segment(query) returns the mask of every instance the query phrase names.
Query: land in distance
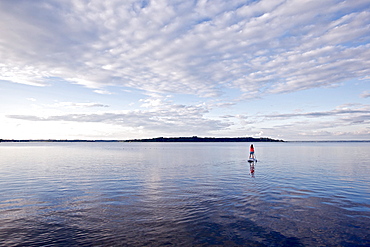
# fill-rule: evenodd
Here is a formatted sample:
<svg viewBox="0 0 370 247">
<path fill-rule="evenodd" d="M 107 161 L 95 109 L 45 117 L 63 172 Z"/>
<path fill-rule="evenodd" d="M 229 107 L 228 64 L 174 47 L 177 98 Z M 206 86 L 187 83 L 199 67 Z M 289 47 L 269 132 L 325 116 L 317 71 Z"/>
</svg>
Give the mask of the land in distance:
<svg viewBox="0 0 370 247">
<path fill-rule="evenodd" d="M 278 140 L 270 138 L 262 137 L 263 138 L 243 137 L 200 137 L 195 136 L 191 137 L 160 137 L 148 139 L 142 139 L 120 140 L 64 140 L 46 139 L 28 140 L 0 139 L 0 142 L 285 142 L 282 140 Z"/>
</svg>

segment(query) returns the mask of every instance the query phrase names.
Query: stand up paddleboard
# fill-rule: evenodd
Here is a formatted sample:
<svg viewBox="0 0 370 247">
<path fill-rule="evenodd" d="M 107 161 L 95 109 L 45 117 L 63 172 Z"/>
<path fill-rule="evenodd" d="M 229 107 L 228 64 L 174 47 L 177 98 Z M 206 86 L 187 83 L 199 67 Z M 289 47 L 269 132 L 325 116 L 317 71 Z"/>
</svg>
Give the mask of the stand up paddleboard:
<svg viewBox="0 0 370 247">
<path fill-rule="evenodd" d="M 257 159 L 251 158 L 250 159 L 249 157 L 248 162 L 252 163 L 253 162 L 257 162 Z"/>
</svg>

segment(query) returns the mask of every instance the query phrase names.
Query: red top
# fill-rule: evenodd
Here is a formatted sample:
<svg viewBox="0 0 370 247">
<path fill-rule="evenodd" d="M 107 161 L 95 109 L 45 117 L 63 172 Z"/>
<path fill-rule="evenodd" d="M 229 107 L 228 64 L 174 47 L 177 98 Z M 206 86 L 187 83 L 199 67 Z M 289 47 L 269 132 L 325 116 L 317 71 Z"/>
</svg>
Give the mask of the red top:
<svg viewBox="0 0 370 247">
<path fill-rule="evenodd" d="M 250 152 L 254 152 L 254 147 L 250 147 Z"/>
</svg>

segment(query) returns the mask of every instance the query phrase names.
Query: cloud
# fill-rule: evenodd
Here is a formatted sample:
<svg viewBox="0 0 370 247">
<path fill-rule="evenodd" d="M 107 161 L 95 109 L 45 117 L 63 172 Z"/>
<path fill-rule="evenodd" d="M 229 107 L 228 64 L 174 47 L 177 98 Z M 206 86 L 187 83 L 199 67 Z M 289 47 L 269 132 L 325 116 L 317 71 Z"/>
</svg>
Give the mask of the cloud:
<svg viewBox="0 0 370 247">
<path fill-rule="evenodd" d="M 212 119 L 205 116 L 209 111 L 205 104 L 191 105 L 185 105 L 175 104 L 166 97 L 153 96 L 142 100 L 142 110 L 135 110 L 115 112 L 104 112 L 97 114 L 79 114 L 81 113 L 49 116 L 21 115 L 7 115 L 8 118 L 31 121 L 48 122 L 46 121 L 61 122 L 92 123 L 103 123 L 116 125 L 149 131 L 157 131 L 168 134 L 175 133 L 206 133 L 226 129 L 233 124 L 228 121 L 223 121 L 216 119 Z M 63 105 L 72 106 L 98 106 L 95 104 L 62 102 Z"/>
<path fill-rule="evenodd" d="M 106 95 L 110 95 L 115 94 L 111 92 L 106 90 L 94 90 L 95 93 Z"/>
<path fill-rule="evenodd" d="M 369 45 L 370 3 L 364 0 L 352 1 L 329 0 L 324 2 L 295 0 L 291 1 L 248 1 L 242 3 L 238 0 L 224 1 L 148 1 L 130 0 L 122 2 L 117 0 L 97 1 L 7 1 L 0 1 L 0 20 L 2 32 L 0 40 L 0 80 L 39 86 L 50 85 L 52 78 L 59 78 L 91 88 L 98 93 L 109 93 L 103 87 L 118 86 L 165 94 L 172 93 L 182 93 L 208 97 L 221 96 L 229 88 L 241 90 L 245 97 L 255 97 L 265 94 L 291 92 L 315 87 L 332 86 L 344 81 L 369 76 L 370 49 Z"/>
<path fill-rule="evenodd" d="M 136 110 L 116 111 L 93 113 L 74 113 L 42 116 L 38 115 L 16 114 L 10 115 L 6 118 L 35 122 L 52 122 L 56 124 L 71 123 L 96 124 L 105 125 L 104 129 L 110 129 L 114 126 L 135 132 L 137 137 L 140 133 L 157 136 L 209 135 L 226 136 L 257 136 L 262 134 L 268 137 L 287 140 L 329 140 L 352 139 L 367 140 L 370 136 L 370 108 L 366 105 L 355 104 L 341 105 L 332 110 L 322 111 L 278 113 L 249 115 L 238 114 L 236 115 L 230 114 L 212 118 L 209 113 L 215 105 L 203 103 L 192 105 L 174 104 L 170 97 L 161 96 L 157 94 L 153 94 L 141 100 L 141 108 Z"/>
<path fill-rule="evenodd" d="M 334 109 L 336 110 L 326 111 L 317 112 L 299 113 L 275 114 L 265 115 L 266 118 L 275 119 L 275 118 L 282 119 L 287 119 L 300 117 L 313 118 L 323 117 L 344 116 L 351 116 L 355 114 L 360 114 L 364 116 L 370 117 L 370 109 Z"/>
<path fill-rule="evenodd" d="M 366 98 L 370 97 L 370 92 L 368 91 L 364 91 L 360 96 L 360 97 L 365 98 Z"/>
<path fill-rule="evenodd" d="M 160 133 L 206 133 L 215 130 L 223 129 L 229 126 L 230 124 L 215 120 L 200 118 L 190 117 L 187 115 L 181 114 L 168 116 L 164 113 L 159 114 L 155 114 L 152 112 L 146 112 L 138 111 L 140 112 L 130 111 L 132 112 L 120 113 L 84 114 L 71 114 L 55 116 L 42 117 L 27 115 L 9 115 L 6 117 L 15 119 L 33 121 L 60 121 L 86 123 L 105 123 L 123 126 L 124 127 L 138 128 L 150 131 L 160 131 Z"/>
<path fill-rule="evenodd" d="M 79 108 L 90 107 L 109 107 L 109 105 L 105 105 L 100 103 L 94 103 L 90 102 L 86 103 L 66 102 L 58 102 L 54 104 L 51 106 L 56 107 L 75 107 Z"/>
<path fill-rule="evenodd" d="M 273 136 L 278 132 L 282 139 L 290 140 L 343 140 L 348 139 L 357 140 L 368 140 L 370 137 L 370 131 L 369 127 L 370 121 L 370 108 L 368 105 L 352 104 L 347 105 L 343 105 L 331 110 L 325 111 L 309 112 L 277 113 L 260 115 L 251 117 L 254 123 L 258 123 L 265 134 Z"/>
</svg>

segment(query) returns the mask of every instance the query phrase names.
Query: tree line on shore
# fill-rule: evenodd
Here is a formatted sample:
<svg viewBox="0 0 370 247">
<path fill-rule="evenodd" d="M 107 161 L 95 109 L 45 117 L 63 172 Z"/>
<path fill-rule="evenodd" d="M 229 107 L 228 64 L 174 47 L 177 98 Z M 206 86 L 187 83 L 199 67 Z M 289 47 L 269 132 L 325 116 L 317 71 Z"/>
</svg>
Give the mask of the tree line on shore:
<svg viewBox="0 0 370 247">
<path fill-rule="evenodd" d="M 195 136 L 191 137 L 167 137 L 169 138 L 162 137 L 147 139 L 139 139 L 127 140 L 127 142 L 285 142 L 282 140 L 278 140 L 270 138 L 263 137 L 259 138 L 247 137 L 200 137 Z"/>
<path fill-rule="evenodd" d="M 263 137 L 259 138 L 247 137 L 201 137 L 193 136 L 191 137 L 161 137 L 146 139 L 142 139 L 120 140 L 67 140 L 45 139 L 28 140 L 26 139 L 22 140 L 6 139 L 0 139 L 0 142 L 285 142 L 282 140 L 278 140 L 270 138 Z"/>
</svg>

